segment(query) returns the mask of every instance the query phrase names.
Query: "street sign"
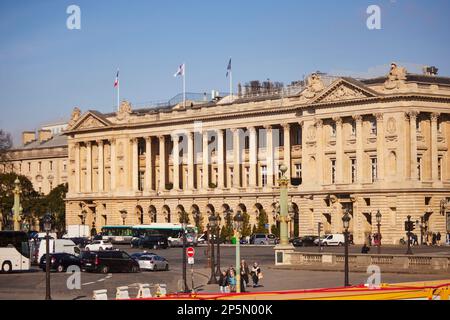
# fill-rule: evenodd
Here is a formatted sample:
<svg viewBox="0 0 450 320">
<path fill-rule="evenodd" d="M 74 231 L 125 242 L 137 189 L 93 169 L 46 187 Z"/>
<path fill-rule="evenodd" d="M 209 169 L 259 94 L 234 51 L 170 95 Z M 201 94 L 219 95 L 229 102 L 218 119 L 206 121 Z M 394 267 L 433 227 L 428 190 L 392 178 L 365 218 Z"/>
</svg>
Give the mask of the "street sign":
<svg viewBox="0 0 450 320">
<path fill-rule="evenodd" d="M 195 254 L 195 249 L 192 247 L 188 247 L 186 250 L 187 257 L 189 258 L 193 258 Z"/>
<path fill-rule="evenodd" d="M 194 263 L 194 257 L 188 257 L 188 263 L 189 265 L 193 265 Z"/>
</svg>

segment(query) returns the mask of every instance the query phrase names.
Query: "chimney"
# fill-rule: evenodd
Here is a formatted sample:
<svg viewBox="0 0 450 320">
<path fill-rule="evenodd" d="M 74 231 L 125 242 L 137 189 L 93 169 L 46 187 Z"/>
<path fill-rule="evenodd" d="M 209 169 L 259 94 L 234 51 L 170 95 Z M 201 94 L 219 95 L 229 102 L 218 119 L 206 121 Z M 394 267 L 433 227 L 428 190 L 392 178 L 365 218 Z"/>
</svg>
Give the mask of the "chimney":
<svg viewBox="0 0 450 320">
<path fill-rule="evenodd" d="M 42 130 L 42 129 L 38 131 L 38 138 L 40 143 L 42 143 L 51 139 L 52 138 L 52 134 L 51 130 Z"/>
<path fill-rule="evenodd" d="M 23 146 L 24 146 L 36 140 L 36 132 L 32 131 L 26 131 L 22 133 L 22 142 Z"/>
<path fill-rule="evenodd" d="M 434 66 L 425 66 L 424 68 L 423 66 L 423 71 L 424 75 L 432 76 L 436 76 L 438 73 L 438 68 L 437 68 Z"/>
</svg>

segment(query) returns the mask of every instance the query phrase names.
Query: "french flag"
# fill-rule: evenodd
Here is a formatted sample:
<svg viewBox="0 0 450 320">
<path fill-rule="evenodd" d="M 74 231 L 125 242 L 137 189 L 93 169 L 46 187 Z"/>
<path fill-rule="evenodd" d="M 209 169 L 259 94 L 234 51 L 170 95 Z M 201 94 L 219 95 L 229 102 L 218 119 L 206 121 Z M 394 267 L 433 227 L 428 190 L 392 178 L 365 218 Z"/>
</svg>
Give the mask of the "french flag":
<svg viewBox="0 0 450 320">
<path fill-rule="evenodd" d="M 119 83 L 119 71 L 118 69 L 116 76 L 114 84 L 114 88 L 118 87 Z"/>
</svg>

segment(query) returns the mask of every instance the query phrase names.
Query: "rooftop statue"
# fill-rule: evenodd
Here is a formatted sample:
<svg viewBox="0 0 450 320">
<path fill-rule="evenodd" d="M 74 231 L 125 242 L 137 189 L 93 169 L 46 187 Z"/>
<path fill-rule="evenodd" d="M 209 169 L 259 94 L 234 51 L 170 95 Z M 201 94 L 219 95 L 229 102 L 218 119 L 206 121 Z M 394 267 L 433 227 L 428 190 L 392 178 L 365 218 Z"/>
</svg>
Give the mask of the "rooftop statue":
<svg viewBox="0 0 450 320">
<path fill-rule="evenodd" d="M 392 62 L 391 65 L 390 71 L 387 77 L 389 77 L 388 78 L 383 86 L 387 89 L 391 89 L 400 88 L 404 86 L 406 78 L 406 74 L 407 72 L 405 68 L 404 67 L 400 67 L 394 62 Z"/>
</svg>

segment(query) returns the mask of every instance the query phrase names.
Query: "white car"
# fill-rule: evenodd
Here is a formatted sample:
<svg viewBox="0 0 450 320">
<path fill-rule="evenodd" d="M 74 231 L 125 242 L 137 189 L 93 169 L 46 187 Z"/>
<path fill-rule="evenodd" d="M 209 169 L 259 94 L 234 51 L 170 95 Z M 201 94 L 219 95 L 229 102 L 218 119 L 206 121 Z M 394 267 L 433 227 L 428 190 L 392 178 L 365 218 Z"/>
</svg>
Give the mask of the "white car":
<svg viewBox="0 0 450 320">
<path fill-rule="evenodd" d="M 113 245 L 108 241 L 104 240 L 94 240 L 94 241 L 87 245 L 86 244 L 85 250 L 88 251 L 94 251 L 111 250 L 113 249 Z"/>
<path fill-rule="evenodd" d="M 149 270 L 153 271 L 162 270 L 168 271 L 169 269 L 169 265 L 168 261 L 164 258 L 160 256 L 156 255 L 142 255 L 136 260 L 138 260 L 139 266 L 141 270 Z"/>
<path fill-rule="evenodd" d="M 345 239 L 343 234 L 331 234 L 326 236 L 325 236 L 323 240 L 321 240 L 321 244 L 325 246 L 329 246 L 327 245 L 334 246 L 343 246 L 345 243 Z"/>
</svg>

